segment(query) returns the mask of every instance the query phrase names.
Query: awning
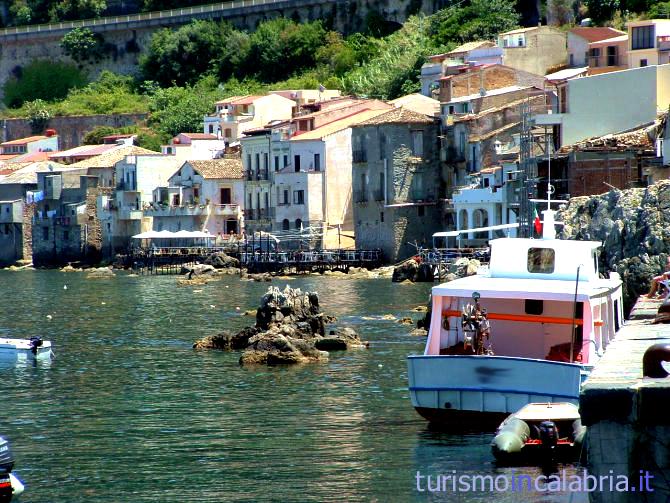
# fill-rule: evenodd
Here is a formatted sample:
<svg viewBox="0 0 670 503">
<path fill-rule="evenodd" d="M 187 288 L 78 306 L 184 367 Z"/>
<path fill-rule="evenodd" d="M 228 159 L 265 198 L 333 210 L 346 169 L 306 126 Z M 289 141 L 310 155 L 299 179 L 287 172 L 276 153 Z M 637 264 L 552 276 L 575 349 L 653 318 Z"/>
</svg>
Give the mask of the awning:
<svg viewBox="0 0 670 503">
<path fill-rule="evenodd" d="M 197 231 L 189 231 L 183 230 L 176 232 L 172 232 L 165 230 L 161 231 L 148 231 L 132 236 L 132 239 L 200 239 L 204 238 L 209 239 L 214 239 L 217 237 L 207 232 Z"/>
</svg>

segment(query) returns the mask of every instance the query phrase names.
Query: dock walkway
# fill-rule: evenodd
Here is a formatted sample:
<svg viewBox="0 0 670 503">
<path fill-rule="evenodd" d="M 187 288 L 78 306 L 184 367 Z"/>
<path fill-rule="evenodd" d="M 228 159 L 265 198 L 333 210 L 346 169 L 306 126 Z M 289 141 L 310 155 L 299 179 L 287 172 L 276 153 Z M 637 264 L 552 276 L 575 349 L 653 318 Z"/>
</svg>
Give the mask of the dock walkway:
<svg viewBox="0 0 670 503">
<path fill-rule="evenodd" d="M 653 493 L 639 494 L 608 491 L 592 494 L 592 501 L 614 503 L 633 501 L 670 501 L 670 378 L 655 378 L 643 377 L 643 354 L 653 344 L 670 344 L 670 324 L 652 324 L 661 301 L 640 298 L 635 305 L 627 321 L 611 343 L 583 386 L 580 398 L 580 412 L 583 424 L 588 427 L 588 460 L 590 473 L 597 476 L 626 475 L 637 485 L 641 469 L 653 475 Z"/>
</svg>

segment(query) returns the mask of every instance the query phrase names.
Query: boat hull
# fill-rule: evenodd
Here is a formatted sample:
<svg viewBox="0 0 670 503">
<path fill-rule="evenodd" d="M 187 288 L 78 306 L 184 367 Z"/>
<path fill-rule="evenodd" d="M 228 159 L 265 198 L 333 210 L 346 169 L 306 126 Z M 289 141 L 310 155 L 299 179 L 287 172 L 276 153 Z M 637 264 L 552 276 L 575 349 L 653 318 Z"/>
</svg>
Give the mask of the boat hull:
<svg viewBox="0 0 670 503">
<path fill-rule="evenodd" d="M 408 357 L 409 387 L 412 404 L 419 413 L 431 422 L 445 425 L 458 425 L 463 421 L 468 421 L 473 425 L 479 422 L 496 427 L 505 417 L 530 403 L 543 402 L 547 403 L 558 402 L 578 403 L 583 367 L 577 364 L 501 356 L 424 355 Z"/>
<path fill-rule="evenodd" d="M 41 345 L 33 352 L 29 340 L 23 339 L 14 339 L 0 338 L 0 360 L 9 360 L 14 359 L 18 360 L 35 359 L 35 358 L 40 359 L 50 358 L 52 354 L 52 347 L 50 341 L 41 341 Z"/>
</svg>

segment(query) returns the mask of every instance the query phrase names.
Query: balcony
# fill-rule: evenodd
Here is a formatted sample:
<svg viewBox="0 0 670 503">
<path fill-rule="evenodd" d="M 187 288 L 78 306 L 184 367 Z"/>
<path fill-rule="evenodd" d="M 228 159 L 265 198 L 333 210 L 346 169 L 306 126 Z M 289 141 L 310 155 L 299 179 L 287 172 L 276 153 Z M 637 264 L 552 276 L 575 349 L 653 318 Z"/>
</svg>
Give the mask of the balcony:
<svg viewBox="0 0 670 503">
<path fill-rule="evenodd" d="M 132 186 L 132 185 L 124 181 L 120 181 L 122 182 L 117 183 L 116 188 L 117 191 L 136 192 L 137 192 L 137 188 Z"/>
<path fill-rule="evenodd" d="M 235 204 L 216 204 L 212 207 L 214 208 L 213 214 L 219 216 L 237 216 L 239 212 L 239 205 Z"/>
<path fill-rule="evenodd" d="M 158 217 L 196 216 L 208 214 L 208 205 L 199 205 L 195 204 L 189 205 L 162 205 L 154 203 L 144 210 L 147 216 Z"/>
<path fill-rule="evenodd" d="M 118 209 L 118 220 L 141 220 L 143 216 L 142 210 L 138 210 L 125 208 Z"/>
<path fill-rule="evenodd" d="M 365 150 L 354 150 L 352 153 L 352 159 L 354 163 L 362 163 L 367 162 L 367 151 Z"/>
<path fill-rule="evenodd" d="M 626 62 L 623 57 L 615 54 L 611 55 L 601 54 L 593 54 L 588 57 L 588 66 L 593 69 L 594 68 L 601 68 L 614 67 L 625 66 Z"/>
<path fill-rule="evenodd" d="M 265 181 L 269 180 L 269 170 L 265 168 L 257 171 L 251 170 L 247 170 L 246 175 L 246 181 Z"/>
</svg>

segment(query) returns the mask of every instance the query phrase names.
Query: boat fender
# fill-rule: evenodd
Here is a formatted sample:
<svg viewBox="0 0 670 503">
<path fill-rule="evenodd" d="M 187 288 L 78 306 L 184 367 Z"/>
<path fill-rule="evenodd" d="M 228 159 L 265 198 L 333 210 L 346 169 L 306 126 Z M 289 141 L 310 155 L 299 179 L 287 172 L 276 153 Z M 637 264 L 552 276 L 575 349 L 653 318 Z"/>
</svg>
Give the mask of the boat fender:
<svg viewBox="0 0 670 503">
<path fill-rule="evenodd" d="M 552 449 L 557 445 L 558 441 L 558 429 L 553 421 L 542 421 L 539 425 L 540 439 L 544 448 Z"/>
<path fill-rule="evenodd" d="M 38 348 L 42 346 L 43 342 L 41 338 L 39 337 L 31 337 L 29 341 L 30 345 L 31 352 L 36 356 Z"/>
</svg>

